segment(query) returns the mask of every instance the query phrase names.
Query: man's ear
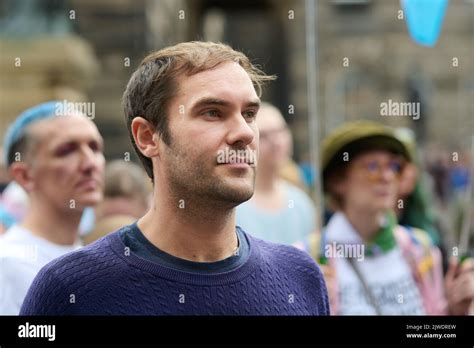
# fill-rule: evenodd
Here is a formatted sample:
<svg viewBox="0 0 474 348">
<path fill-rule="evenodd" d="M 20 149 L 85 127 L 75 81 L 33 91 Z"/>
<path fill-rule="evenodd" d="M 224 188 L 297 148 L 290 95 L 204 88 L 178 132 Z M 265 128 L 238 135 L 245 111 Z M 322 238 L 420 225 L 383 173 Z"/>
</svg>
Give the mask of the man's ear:
<svg viewBox="0 0 474 348">
<path fill-rule="evenodd" d="M 156 132 L 152 124 L 143 117 L 135 117 L 132 121 L 131 128 L 132 134 L 136 145 L 140 152 L 145 156 L 150 158 L 155 157 L 159 155 L 160 138 Z"/>
<path fill-rule="evenodd" d="M 15 162 L 10 165 L 9 170 L 10 177 L 16 182 L 28 193 L 34 190 L 34 179 L 33 181 L 30 171 L 31 169 L 27 163 L 23 162 Z"/>
</svg>

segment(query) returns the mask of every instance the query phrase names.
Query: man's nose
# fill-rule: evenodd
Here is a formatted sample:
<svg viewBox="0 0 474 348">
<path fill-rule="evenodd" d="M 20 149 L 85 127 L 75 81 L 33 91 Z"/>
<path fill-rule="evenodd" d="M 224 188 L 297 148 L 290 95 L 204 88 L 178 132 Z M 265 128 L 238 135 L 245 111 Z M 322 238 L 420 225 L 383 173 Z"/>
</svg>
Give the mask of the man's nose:
<svg viewBox="0 0 474 348">
<path fill-rule="evenodd" d="M 89 146 L 86 145 L 85 144 L 81 150 L 81 158 L 80 169 L 83 171 L 90 171 L 97 168 L 98 166 L 98 157 L 96 152 L 92 150 Z"/>
<path fill-rule="evenodd" d="M 228 124 L 229 130 L 227 138 L 227 143 L 230 145 L 234 145 L 237 143 L 241 143 L 241 145 L 245 146 L 251 143 L 254 139 L 257 131 L 257 127 L 252 127 L 250 123 L 248 123 L 242 115 L 237 115 L 230 119 Z"/>
</svg>

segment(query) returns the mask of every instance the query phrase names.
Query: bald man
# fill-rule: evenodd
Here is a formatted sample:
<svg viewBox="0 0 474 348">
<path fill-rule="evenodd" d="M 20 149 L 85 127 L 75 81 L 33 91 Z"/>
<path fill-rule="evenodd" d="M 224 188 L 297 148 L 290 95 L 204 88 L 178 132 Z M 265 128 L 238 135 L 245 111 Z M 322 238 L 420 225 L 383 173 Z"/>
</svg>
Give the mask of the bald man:
<svg viewBox="0 0 474 348">
<path fill-rule="evenodd" d="M 280 173 L 282 167 L 290 161 L 292 150 L 292 137 L 289 129 L 280 111 L 274 106 L 268 103 L 262 103 L 257 120 L 257 125 L 260 131 L 259 154 L 257 168 L 255 192 L 252 198 L 237 208 L 237 224 L 254 236 L 272 242 L 287 244 L 292 244 L 305 237 L 315 229 L 315 207 L 307 194 L 297 187 L 281 178 Z"/>
<path fill-rule="evenodd" d="M 104 171 L 103 140 L 94 123 L 84 115 L 79 113 L 58 113 L 60 102 L 54 101 L 38 105 L 22 113 L 9 128 L 5 137 L 5 161 L 11 176 L 28 193 L 30 204 L 28 211 L 22 222 L 9 228 L 0 240 L 0 315 L 14 315 L 18 314 L 29 287 L 40 269 L 49 262 L 56 258 L 79 248 L 78 235 L 79 226 L 84 209 L 88 206 L 94 206 L 102 200 L 103 173 Z"/>
</svg>

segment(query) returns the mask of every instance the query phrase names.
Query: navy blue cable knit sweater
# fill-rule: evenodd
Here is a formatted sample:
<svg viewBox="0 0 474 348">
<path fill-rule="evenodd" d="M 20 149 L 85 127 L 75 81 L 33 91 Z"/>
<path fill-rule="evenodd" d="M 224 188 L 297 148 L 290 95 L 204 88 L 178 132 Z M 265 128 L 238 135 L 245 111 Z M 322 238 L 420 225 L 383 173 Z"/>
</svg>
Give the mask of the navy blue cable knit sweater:
<svg viewBox="0 0 474 348">
<path fill-rule="evenodd" d="M 84 248 L 52 261 L 40 271 L 29 290 L 19 315 L 329 315 L 329 307 L 326 287 L 321 272 L 309 255 L 293 247 L 266 242 L 245 234 L 250 246 L 250 253 L 247 260 L 237 268 L 228 272 L 211 274 L 196 274 L 174 269 L 139 257 L 123 244 L 119 233 L 132 226 L 127 226 Z"/>
</svg>

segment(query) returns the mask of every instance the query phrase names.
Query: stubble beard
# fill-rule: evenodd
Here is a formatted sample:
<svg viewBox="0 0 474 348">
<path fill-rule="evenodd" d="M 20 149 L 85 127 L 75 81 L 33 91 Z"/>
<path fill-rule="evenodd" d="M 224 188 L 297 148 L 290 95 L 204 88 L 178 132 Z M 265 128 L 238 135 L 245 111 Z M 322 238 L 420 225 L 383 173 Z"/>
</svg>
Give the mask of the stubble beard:
<svg viewBox="0 0 474 348">
<path fill-rule="evenodd" d="M 255 167 L 250 168 L 250 173 L 245 174 L 245 178 L 241 176 L 240 180 L 249 180 L 251 184 L 238 187 L 237 185 L 230 182 L 239 180 L 237 177 L 232 178 L 230 175 L 226 179 L 221 175 L 216 174 L 216 166 L 217 162 L 204 156 L 193 158 L 174 143 L 168 147 L 167 155 L 168 159 L 167 174 L 169 181 L 169 189 L 172 196 L 178 201 L 183 200 L 184 204 L 187 208 L 197 207 L 202 211 L 217 212 L 217 210 L 230 210 L 251 198 L 254 192 L 255 186 Z M 190 207 L 186 202 L 193 205 Z"/>
</svg>

